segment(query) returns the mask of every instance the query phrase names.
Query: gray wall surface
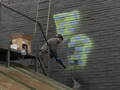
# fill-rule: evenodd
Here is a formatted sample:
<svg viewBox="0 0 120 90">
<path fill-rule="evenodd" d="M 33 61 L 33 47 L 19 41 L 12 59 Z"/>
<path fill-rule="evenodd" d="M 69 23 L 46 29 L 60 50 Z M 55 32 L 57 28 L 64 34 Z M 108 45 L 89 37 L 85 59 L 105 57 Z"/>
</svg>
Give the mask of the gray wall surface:
<svg viewBox="0 0 120 90">
<path fill-rule="evenodd" d="M 56 29 L 55 24 L 53 19 L 53 15 L 59 13 L 67 12 L 71 11 L 76 10 L 80 11 L 81 17 L 81 22 L 80 26 L 81 30 L 80 29 L 79 33 L 84 33 L 88 35 L 93 40 L 94 44 L 94 46 L 90 55 L 88 59 L 87 67 L 85 69 L 75 70 L 68 71 L 63 69 L 61 66 L 54 61 L 51 61 L 49 65 L 49 71 L 50 77 L 54 79 L 72 87 L 73 83 L 72 82 L 72 77 L 74 77 L 80 82 L 82 90 L 120 90 L 120 62 L 119 43 L 120 33 L 119 35 L 120 29 L 119 31 L 120 25 L 120 1 L 118 0 L 52 0 L 50 19 L 49 32 L 48 38 L 53 37 L 56 33 Z M 18 32 L 33 33 L 34 31 L 34 24 L 28 20 L 7 10 L 3 7 L 1 11 L 2 13 L 2 22 L 0 33 L 1 38 L 0 39 L 0 43 L 3 44 L 3 43 L 7 45 L 7 39 L 8 39 L 11 32 Z M 19 11 L 34 18 L 35 18 L 36 12 L 36 0 L 8 0 L 9 2 L 6 1 L 5 3 Z M 40 4 L 39 11 L 39 20 L 42 24 L 42 25 L 45 31 L 46 29 L 47 18 L 48 8 L 48 0 L 40 0 L 39 3 Z M 40 32 L 38 31 L 36 32 L 38 33 L 34 35 L 33 40 L 33 52 L 36 52 L 36 49 L 40 47 L 38 45 L 42 44 L 43 38 Z M 71 53 L 67 52 L 66 44 L 63 44 L 59 49 L 59 56 L 63 58 L 64 59 L 66 59 L 66 55 L 68 55 Z M 67 59 L 65 62 L 66 63 Z"/>
<path fill-rule="evenodd" d="M 33 22 L 30 20 L 18 14 L 16 14 L 16 13 L 9 10 L 4 7 L 1 7 L 1 25 L 2 29 L 0 30 L 1 36 L 0 40 L 1 44 L 1 46 L 7 46 L 8 44 L 8 40 L 10 39 L 10 35 L 13 33 L 22 33 L 31 34 L 33 35 L 32 46 L 33 46 L 32 48 L 33 50 L 31 51 L 35 52 L 38 51 L 39 46 L 43 40 L 44 40 L 40 30 L 39 32 L 39 29 L 37 25 L 37 30 L 35 34 L 35 22 Z M 35 0 L 18 0 L 20 1 L 12 0 L 14 1 L 8 0 L 3 0 L 2 2 L 12 8 L 34 19 L 36 19 L 37 5 L 37 1 Z M 46 22 L 40 21 L 44 23 L 41 23 L 43 27 L 43 29 L 47 28 L 44 26 L 46 26 Z M 47 14 L 46 12 L 45 15 Z M 43 16 L 44 18 L 44 15 Z"/>
<path fill-rule="evenodd" d="M 87 67 L 84 69 L 75 71 L 71 71 L 67 72 L 64 70 L 59 70 L 54 73 L 53 71 L 53 77 L 55 77 L 55 79 L 68 84 L 69 85 L 71 85 L 70 81 L 71 77 L 72 76 L 78 79 L 82 86 L 83 90 L 119 90 L 120 86 L 119 73 L 120 75 L 119 68 L 119 40 L 118 42 L 119 34 L 119 25 L 120 19 L 119 21 L 120 11 L 119 13 L 120 7 L 119 9 L 120 1 L 118 0 L 65 0 L 59 1 L 61 0 L 55 0 L 54 3 L 55 3 L 54 8 L 54 13 L 58 13 L 67 12 L 75 10 L 79 10 L 81 14 L 81 22 L 80 29 L 81 29 L 79 33 L 84 33 L 91 37 L 92 38 L 94 42 L 94 46 L 90 56 L 88 59 Z M 63 51 L 66 51 L 64 47 L 63 46 L 63 50 L 61 50 L 64 56 Z M 70 54 L 69 52 L 68 55 Z"/>
</svg>

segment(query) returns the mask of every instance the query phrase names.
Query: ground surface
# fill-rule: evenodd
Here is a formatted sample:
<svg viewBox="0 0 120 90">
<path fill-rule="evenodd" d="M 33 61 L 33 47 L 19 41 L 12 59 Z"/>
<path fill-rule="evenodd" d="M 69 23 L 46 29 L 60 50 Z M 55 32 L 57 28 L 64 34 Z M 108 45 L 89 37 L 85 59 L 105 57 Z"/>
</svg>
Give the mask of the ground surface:
<svg viewBox="0 0 120 90">
<path fill-rule="evenodd" d="M 53 80 L 41 74 L 35 73 L 34 73 L 23 68 L 14 66 L 15 67 L 10 67 L 8 68 L 2 65 L 0 65 L 0 90 L 72 90 L 72 89 L 68 87 Z"/>
</svg>

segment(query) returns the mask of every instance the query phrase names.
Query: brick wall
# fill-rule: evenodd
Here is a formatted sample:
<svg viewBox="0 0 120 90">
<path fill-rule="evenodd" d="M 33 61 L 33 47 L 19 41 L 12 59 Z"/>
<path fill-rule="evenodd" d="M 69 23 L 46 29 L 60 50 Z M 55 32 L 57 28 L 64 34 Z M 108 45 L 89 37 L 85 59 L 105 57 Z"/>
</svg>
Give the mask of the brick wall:
<svg viewBox="0 0 120 90">
<path fill-rule="evenodd" d="M 52 1 L 50 18 L 49 33 L 48 38 L 53 37 L 56 33 L 56 29 L 55 24 L 53 19 L 53 15 L 58 13 L 69 12 L 74 10 L 78 10 L 80 13 L 81 18 L 80 25 L 80 29 L 79 34 L 83 33 L 88 35 L 93 41 L 94 45 L 88 60 L 86 68 L 72 71 L 70 70 L 65 70 L 58 64 L 54 61 L 51 61 L 49 65 L 49 71 L 50 77 L 72 87 L 72 79 L 70 78 L 75 77 L 81 83 L 82 89 L 83 90 L 119 90 L 120 88 L 120 74 L 119 70 L 120 66 L 119 55 L 119 26 L 120 18 L 119 20 L 120 13 L 120 9 L 119 4 L 120 6 L 120 1 L 118 0 L 55 0 L 53 1 Z M 2 29 L 0 32 L 3 34 L 0 34 L 0 35 L 5 38 L 0 38 L 3 42 L 9 37 L 5 37 L 6 35 L 9 36 L 10 33 L 14 31 L 11 30 L 15 30 L 17 32 L 27 32 L 32 33 L 34 28 L 34 27 L 33 23 L 26 19 L 24 19 L 20 16 L 13 13 L 11 13 L 3 8 L 2 7 L 2 12 L 6 14 L 2 15 Z M 14 3 L 8 4 L 12 7 L 34 18 L 35 18 L 36 12 L 36 1 L 31 0 L 22 0 L 16 1 L 14 0 Z M 39 12 L 40 16 L 39 19 L 43 26 L 44 30 L 46 30 L 47 15 L 48 5 L 48 0 L 40 0 L 40 8 Z M 67 60 L 66 56 L 72 53 L 67 52 L 68 50 L 66 44 L 63 44 L 59 49 L 59 56 L 65 59 L 65 64 Z M 34 52 L 39 46 L 37 47 L 35 46 L 39 44 L 36 42 L 41 42 L 41 45 L 44 38 L 40 39 L 40 33 L 38 30 L 38 34 L 35 35 L 33 42 L 33 48 Z"/>
<path fill-rule="evenodd" d="M 58 68 L 52 68 L 52 77 L 68 85 L 72 85 L 71 77 L 74 77 L 78 79 L 82 86 L 82 89 L 85 90 L 119 90 L 120 86 L 119 88 L 119 73 L 120 75 L 119 68 L 119 54 L 118 50 L 119 46 L 119 42 L 117 37 L 119 37 L 119 19 L 120 11 L 119 13 L 120 7 L 119 9 L 120 1 L 116 0 L 115 1 L 111 0 L 65 0 L 59 1 L 61 0 L 55 0 L 54 3 L 53 14 L 60 13 L 68 12 L 71 11 L 76 10 L 80 11 L 81 18 L 80 25 L 80 29 L 79 33 L 84 33 L 88 35 L 93 41 L 94 45 L 91 53 L 88 59 L 87 67 L 84 69 L 77 70 L 72 71 L 68 71 Z M 66 55 L 66 48 L 63 44 L 61 52 L 63 55 L 62 57 L 65 57 Z M 71 53 L 67 52 L 68 55 Z M 56 67 L 58 67 L 57 64 Z"/>
<path fill-rule="evenodd" d="M 8 41 L 10 37 L 11 33 L 16 33 L 14 32 L 22 33 L 33 34 L 33 41 L 32 39 L 33 45 L 32 43 L 33 49 L 32 47 L 33 51 L 33 52 L 37 52 L 36 51 L 39 47 L 39 45 L 41 41 L 42 40 L 43 42 L 43 38 L 41 32 L 40 32 L 38 27 L 37 26 L 37 31 L 35 34 L 35 23 L 22 16 L 10 11 L 11 10 L 5 9 L 7 8 L 2 7 L 1 13 L 2 21 L 1 20 L 2 26 L 1 24 L 2 28 L 0 32 L 2 33 L 1 36 L 2 38 L 0 39 L 1 43 L 4 47 L 5 44 L 7 46 L 8 45 Z M 19 0 L 20 1 L 16 0 L 18 1 L 14 0 L 3 0 L 2 2 L 7 5 L 16 10 L 17 10 L 22 13 L 29 16 L 29 17 L 33 17 L 31 18 L 36 19 L 36 15 L 37 1 L 35 0 L 21 0 L 23 1 Z M 39 43 L 37 43 L 38 41 Z"/>
</svg>

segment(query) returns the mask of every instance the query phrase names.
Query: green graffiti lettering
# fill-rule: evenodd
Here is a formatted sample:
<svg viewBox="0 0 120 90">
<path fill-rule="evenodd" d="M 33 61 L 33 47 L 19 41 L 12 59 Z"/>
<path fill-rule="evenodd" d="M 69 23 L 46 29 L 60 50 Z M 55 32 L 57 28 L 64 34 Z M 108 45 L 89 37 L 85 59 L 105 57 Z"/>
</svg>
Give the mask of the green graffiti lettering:
<svg viewBox="0 0 120 90">
<path fill-rule="evenodd" d="M 85 67 L 87 63 L 87 59 L 93 45 L 92 40 L 85 34 L 81 34 L 79 33 L 80 29 L 80 15 L 79 11 L 73 11 L 71 12 L 56 14 L 53 16 L 55 21 L 56 26 L 56 30 L 58 34 L 62 34 L 66 41 L 67 40 L 69 41 L 67 45 L 68 45 L 69 48 L 74 48 L 74 51 L 72 55 L 69 55 L 67 56 L 68 60 L 68 69 L 80 69 L 81 67 Z"/>
</svg>

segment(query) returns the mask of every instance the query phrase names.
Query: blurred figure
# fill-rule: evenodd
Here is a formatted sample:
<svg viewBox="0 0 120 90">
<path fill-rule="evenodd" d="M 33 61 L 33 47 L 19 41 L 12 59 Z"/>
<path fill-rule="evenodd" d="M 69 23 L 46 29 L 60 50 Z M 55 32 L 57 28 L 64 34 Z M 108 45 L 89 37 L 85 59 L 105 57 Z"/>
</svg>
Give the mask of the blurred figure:
<svg viewBox="0 0 120 90">
<path fill-rule="evenodd" d="M 17 43 L 16 45 L 14 40 L 10 40 L 10 48 L 13 49 L 17 50 L 18 48 Z"/>
<path fill-rule="evenodd" d="M 49 39 L 48 42 L 49 46 L 48 47 L 47 43 L 43 44 L 43 45 L 40 50 L 40 58 L 43 62 L 46 68 L 48 66 L 47 63 L 48 65 L 48 60 L 53 59 L 51 58 L 55 58 L 55 60 L 65 68 L 67 67 L 63 64 L 63 62 L 59 57 L 58 59 L 57 50 L 58 46 L 63 40 L 64 39 L 62 35 L 60 34 L 56 35 L 56 36 L 57 37 Z"/>
<path fill-rule="evenodd" d="M 80 90 L 80 84 L 76 79 L 72 78 L 73 82 L 73 90 Z"/>
</svg>

